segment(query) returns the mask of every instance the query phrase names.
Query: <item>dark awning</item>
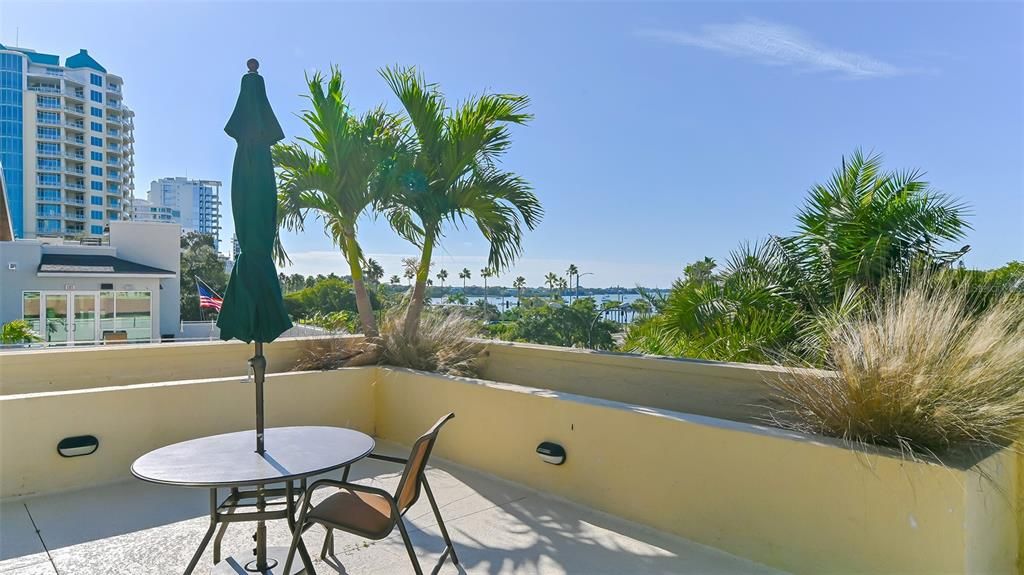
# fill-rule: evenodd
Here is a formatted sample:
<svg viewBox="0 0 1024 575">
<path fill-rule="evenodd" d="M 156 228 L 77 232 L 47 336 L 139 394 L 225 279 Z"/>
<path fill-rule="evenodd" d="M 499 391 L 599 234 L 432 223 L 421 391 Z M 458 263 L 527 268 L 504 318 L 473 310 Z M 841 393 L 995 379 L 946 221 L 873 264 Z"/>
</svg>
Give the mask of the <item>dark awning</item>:
<svg viewBox="0 0 1024 575">
<path fill-rule="evenodd" d="M 107 255 L 59 254 L 43 254 L 37 276 L 66 276 L 70 275 L 81 276 L 86 275 L 172 277 L 176 276 L 175 272 L 149 266 Z"/>
</svg>

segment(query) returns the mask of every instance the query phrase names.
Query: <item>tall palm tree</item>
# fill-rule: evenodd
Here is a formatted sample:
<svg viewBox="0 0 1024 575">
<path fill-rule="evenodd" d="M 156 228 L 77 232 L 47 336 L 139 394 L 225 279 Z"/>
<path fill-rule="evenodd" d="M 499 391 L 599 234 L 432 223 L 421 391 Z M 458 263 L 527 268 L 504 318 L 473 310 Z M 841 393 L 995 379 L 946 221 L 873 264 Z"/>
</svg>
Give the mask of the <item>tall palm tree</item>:
<svg viewBox="0 0 1024 575">
<path fill-rule="evenodd" d="M 397 285 L 400 283 L 401 279 L 398 275 L 392 275 L 389 279 L 389 283 L 392 285 Z"/>
<path fill-rule="evenodd" d="M 304 111 L 300 117 L 310 130 L 310 136 L 291 143 L 274 145 L 273 155 L 278 171 L 278 216 L 281 227 L 294 231 L 302 231 L 307 216 L 312 212 L 323 222 L 327 233 L 340 249 L 348 264 L 363 332 L 370 337 L 379 334 L 360 264 L 363 253 L 357 239 L 357 223 L 360 216 L 383 200 L 384 186 L 377 185 L 385 175 L 386 167 L 393 164 L 402 136 L 403 125 L 400 119 L 378 107 L 360 116 L 354 115 L 348 105 L 340 71 L 333 67 L 328 79 L 317 73 L 307 79 L 311 109 Z M 288 257 L 282 249 L 278 249 L 279 259 Z"/>
<path fill-rule="evenodd" d="M 441 284 L 441 288 L 443 289 L 445 280 L 447 279 L 448 275 L 448 271 L 445 269 L 441 269 L 438 273 L 436 277 L 437 277 Z"/>
<path fill-rule="evenodd" d="M 365 262 L 363 269 L 364 277 L 371 283 L 376 284 L 382 279 L 385 273 L 383 267 L 375 259 L 371 258 Z"/>
<path fill-rule="evenodd" d="M 484 308 L 486 314 L 488 299 L 488 286 L 487 279 L 492 276 L 492 270 L 486 267 L 480 270 L 480 274 L 484 281 Z"/>
<path fill-rule="evenodd" d="M 513 286 L 517 291 L 517 303 L 521 304 L 522 296 L 522 292 L 526 285 L 526 280 L 524 276 L 519 276 L 513 281 Z"/>
<path fill-rule="evenodd" d="M 511 144 L 510 124 L 524 124 L 533 117 L 526 112 L 528 97 L 504 94 L 487 94 L 469 98 L 451 110 L 436 84 L 429 84 L 414 68 L 385 68 L 381 74 L 403 106 L 411 129 L 411 138 L 407 143 L 406 170 L 388 215 L 396 229 L 421 249 L 420 267 L 404 326 L 407 337 L 415 338 L 424 301 L 425 285 L 434 248 L 442 236 L 446 225 L 460 226 L 467 220 L 473 220 L 490 245 L 487 267 L 496 272 L 509 266 L 521 252 L 522 228 L 534 229 L 543 214 L 540 203 L 525 180 L 517 175 L 499 168 L 499 161 Z"/>
<path fill-rule="evenodd" d="M 545 284 L 549 287 L 551 297 L 554 298 L 555 291 L 554 291 L 558 283 L 559 278 L 558 275 L 550 271 L 545 277 Z"/>
<path fill-rule="evenodd" d="M 466 290 L 466 281 L 471 278 L 471 272 L 468 268 L 464 268 L 459 274 L 459 278 L 463 280 L 463 294 Z"/>
<path fill-rule="evenodd" d="M 568 282 L 571 289 L 573 282 L 573 277 L 578 276 L 579 272 L 577 266 L 571 263 L 567 270 Z M 577 280 L 576 290 L 574 294 L 574 299 L 578 299 L 578 282 Z"/>
<path fill-rule="evenodd" d="M 416 276 L 419 266 L 419 260 L 411 257 L 406 257 L 401 260 L 403 267 L 403 277 L 408 281 L 410 286 L 412 285 L 412 281 Z"/>
</svg>

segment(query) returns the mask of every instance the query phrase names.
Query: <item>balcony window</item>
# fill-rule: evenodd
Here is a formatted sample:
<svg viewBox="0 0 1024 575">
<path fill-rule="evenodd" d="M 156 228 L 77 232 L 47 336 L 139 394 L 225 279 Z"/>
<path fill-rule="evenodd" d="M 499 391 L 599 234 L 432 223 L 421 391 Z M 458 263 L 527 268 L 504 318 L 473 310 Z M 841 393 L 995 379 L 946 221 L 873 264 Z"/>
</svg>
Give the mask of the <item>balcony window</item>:
<svg viewBox="0 0 1024 575">
<path fill-rule="evenodd" d="M 95 146 L 102 147 L 103 143 L 103 139 L 102 138 L 93 136 L 94 137 L 90 137 L 90 141 L 91 145 Z"/>
<path fill-rule="evenodd" d="M 90 152 L 90 156 L 91 160 L 96 161 L 101 161 L 103 160 L 103 156 L 101 152 L 97 152 L 93 151 L 94 152 Z"/>
<path fill-rule="evenodd" d="M 61 193 L 58 189 L 48 188 L 37 188 L 37 201 L 53 202 L 57 202 L 61 201 Z"/>
<path fill-rule="evenodd" d="M 50 109 L 60 109 L 60 102 L 59 98 L 50 96 L 37 96 L 37 104 L 39 108 Z"/>
<path fill-rule="evenodd" d="M 91 189 L 95 191 L 102 191 L 103 187 L 102 182 L 93 181 L 90 184 Z"/>
<path fill-rule="evenodd" d="M 36 215 L 39 217 L 45 217 L 49 218 L 60 217 L 61 211 L 60 205 L 43 204 L 38 206 L 37 207 Z"/>
<path fill-rule="evenodd" d="M 103 201 L 102 197 L 98 196 L 93 196 L 90 199 L 90 203 L 93 205 L 103 206 Z"/>
<path fill-rule="evenodd" d="M 103 130 L 103 124 L 99 122 L 91 122 L 90 125 L 92 131 L 101 132 L 102 134 Z"/>
<path fill-rule="evenodd" d="M 101 103 L 103 102 L 103 95 L 100 91 L 92 90 L 90 93 L 90 100 L 94 102 Z"/>
<path fill-rule="evenodd" d="M 37 153 L 43 155 L 60 155 L 60 144 L 54 143 L 37 143 Z"/>
<path fill-rule="evenodd" d="M 95 107 L 91 107 L 90 110 L 91 115 L 95 117 L 102 118 L 103 116 L 103 110 L 100 108 Z"/>
<path fill-rule="evenodd" d="M 60 128 L 42 127 L 37 127 L 37 138 L 42 139 L 56 140 L 60 138 Z"/>
<path fill-rule="evenodd" d="M 60 121 L 60 116 L 58 112 L 48 112 L 38 111 L 37 114 L 37 122 L 40 124 L 55 125 L 59 125 Z"/>
<path fill-rule="evenodd" d="M 90 230 L 91 234 L 96 235 L 102 235 L 104 231 L 104 227 L 101 225 L 91 225 Z"/>
<path fill-rule="evenodd" d="M 43 158 L 37 158 L 37 170 L 44 171 L 59 171 L 61 168 L 61 161 L 57 159 Z"/>
<path fill-rule="evenodd" d="M 57 174 L 50 174 L 38 174 L 37 181 L 38 185 L 51 186 L 59 186 L 61 182 L 60 176 Z"/>
<path fill-rule="evenodd" d="M 103 79 L 101 75 L 95 74 L 90 74 L 90 84 L 95 86 L 102 87 L 103 85 Z"/>
<path fill-rule="evenodd" d="M 99 210 L 91 210 L 90 215 L 91 219 L 98 220 L 102 220 L 103 218 L 103 212 Z"/>
</svg>

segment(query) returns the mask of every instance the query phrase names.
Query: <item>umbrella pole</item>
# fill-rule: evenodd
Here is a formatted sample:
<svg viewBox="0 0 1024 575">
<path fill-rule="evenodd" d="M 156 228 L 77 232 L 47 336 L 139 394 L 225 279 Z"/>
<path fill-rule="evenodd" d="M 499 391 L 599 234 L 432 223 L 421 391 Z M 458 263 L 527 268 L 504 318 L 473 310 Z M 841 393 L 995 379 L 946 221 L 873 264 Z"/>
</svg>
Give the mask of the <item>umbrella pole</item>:
<svg viewBox="0 0 1024 575">
<path fill-rule="evenodd" d="M 255 342 L 255 354 L 251 361 L 253 366 L 255 387 L 256 391 L 256 453 L 263 455 L 265 451 L 264 446 L 264 379 L 267 363 L 263 353 L 263 342 Z"/>
</svg>

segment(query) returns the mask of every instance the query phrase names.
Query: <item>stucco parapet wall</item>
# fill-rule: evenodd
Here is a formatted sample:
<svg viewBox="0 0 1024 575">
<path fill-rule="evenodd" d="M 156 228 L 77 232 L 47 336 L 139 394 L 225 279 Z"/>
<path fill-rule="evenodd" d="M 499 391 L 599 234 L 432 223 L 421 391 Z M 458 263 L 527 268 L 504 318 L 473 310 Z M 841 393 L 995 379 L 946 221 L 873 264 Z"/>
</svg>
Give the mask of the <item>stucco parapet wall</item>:
<svg viewBox="0 0 1024 575">
<path fill-rule="evenodd" d="M 0 396 L 51 391 L 60 391 L 163 381 L 193 380 L 246 375 L 248 371 L 248 360 L 253 354 L 253 345 L 236 341 L 210 341 L 152 344 L 127 344 L 63 348 L 52 347 L 0 352 Z M 303 343 L 320 337 L 283 338 L 264 346 L 264 352 L 268 360 L 268 373 L 278 373 L 292 370 L 301 354 Z M 362 336 L 341 336 L 358 342 Z"/>
<path fill-rule="evenodd" d="M 764 422 L 773 417 L 770 407 L 777 403 L 774 392 L 768 382 L 791 377 L 795 371 L 812 376 L 829 374 L 825 371 L 764 365 L 745 364 L 607 352 L 526 344 L 479 340 L 487 345 L 486 355 L 481 364 L 481 376 L 487 379 L 543 388 L 681 412 L 751 423 Z"/>
</svg>

